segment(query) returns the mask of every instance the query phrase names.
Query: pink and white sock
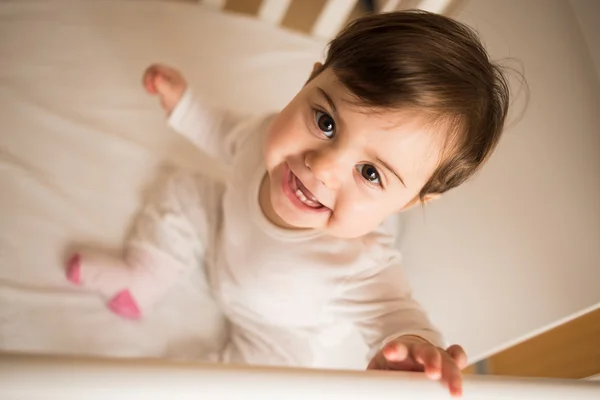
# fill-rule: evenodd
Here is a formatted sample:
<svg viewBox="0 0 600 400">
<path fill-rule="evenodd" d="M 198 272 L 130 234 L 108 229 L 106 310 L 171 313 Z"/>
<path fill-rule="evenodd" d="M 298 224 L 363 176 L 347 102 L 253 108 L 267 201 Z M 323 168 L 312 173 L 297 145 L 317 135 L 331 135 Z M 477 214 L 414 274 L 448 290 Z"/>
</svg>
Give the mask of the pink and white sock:
<svg viewBox="0 0 600 400">
<path fill-rule="evenodd" d="M 66 274 L 69 281 L 75 284 L 97 292 L 109 299 L 107 305 L 110 310 L 125 318 L 137 319 L 152 308 L 156 302 L 160 300 L 177 281 L 179 276 L 186 270 L 185 266 L 169 255 L 159 250 L 139 249 L 130 249 L 125 260 L 97 253 L 75 253 L 68 262 Z"/>
</svg>

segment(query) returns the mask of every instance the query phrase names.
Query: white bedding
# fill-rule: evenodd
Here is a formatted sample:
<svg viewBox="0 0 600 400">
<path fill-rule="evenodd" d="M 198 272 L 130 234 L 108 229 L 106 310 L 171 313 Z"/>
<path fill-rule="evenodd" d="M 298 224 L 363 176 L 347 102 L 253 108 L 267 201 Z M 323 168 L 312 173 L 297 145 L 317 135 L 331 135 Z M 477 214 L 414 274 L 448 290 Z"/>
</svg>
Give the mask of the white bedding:
<svg viewBox="0 0 600 400">
<path fill-rule="evenodd" d="M 148 186 L 153 183 L 163 164 L 169 163 L 192 168 L 211 168 L 210 164 L 185 142 L 169 132 L 157 101 L 145 94 L 139 81 L 145 66 L 157 60 L 181 67 L 193 86 L 214 98 L 215 102 L 247 111 L 262 111 L 282 107 L 305 81 L 314 61 L 321 59 L 324 44 L 249 19 L 214 12 L 197 5 L 172 2 L 107 0 L 99 1 L 0 1 L 0 350 L 116 356 L 140 356 L 182 358 L 201 358 L 205 352 L 219 345 L 223 325 L 200 281 L 183 281 L 155 312 L 139 322 L 125 321 L 111 314 L 97 297 L 72 288 L 64 278 L 64 260 L 72 246 L 99 246 L 117 252 Z"/>
</svg>

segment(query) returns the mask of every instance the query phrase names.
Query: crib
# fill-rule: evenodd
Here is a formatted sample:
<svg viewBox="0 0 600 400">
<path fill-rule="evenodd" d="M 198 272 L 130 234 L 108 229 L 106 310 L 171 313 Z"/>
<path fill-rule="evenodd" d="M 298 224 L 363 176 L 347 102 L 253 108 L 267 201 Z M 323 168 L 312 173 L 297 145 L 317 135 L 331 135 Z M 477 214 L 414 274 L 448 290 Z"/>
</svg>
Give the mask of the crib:
<svg viewBox="0 0 600 400">
<path fill-rule="evenodd" d="M 121 360 L 11 355 L 1 355 L 0 360 L 0 398 L 7 400 L 34 400 L 41 399 L 74 400 L 78 399 L 103 400 L 107 398 L 118 400 L 138 399 L 159 400 L 174 398 L 184 400 L 202 398 L 234 400 L 255 397 L 268 400 L 284 398 L 292 400 L 317 399 L 321 398 L 347 400 L 404 398 L 430 400 L 447 399 L 449 394 L 438 383 L 427 381 L 421 374 L 390 372 L 325 371 L 321 370 L 268 368 L 182 363 L 172 363 L 154 360 Z M 465 376 L 463 399 L 468 400 L 558 400 L 569 399 L 594 400 L 600 397 L 600 382 L 587 381 Z"/>
<path fill-rule="evenodd" d="M 299 0 L 228 1 L 216 0 L 158 0 L 52 1 L 32 0 L 0 2 L 0 152 L 0 399 L 163 399 L 173 395 L 181 399 L 204 396 L 216 399 L 242 399 L 250 393 L 263 399 L 319 397 L 353 399 L 405 397 L 443 400 L 448 395 L 437 383 L 426 381 L 420 374 L 356 372 L 333 365 L 326 371 L 242 367 L 197 363 L 203 356 L 223 344 L 224 322 L 196 275 L 181 284 L 156 312 L 136 324 L 113 317 L 97 297 L 70 287 L 64 279 L 63 264 L 74 239 L 117 252 L 145 192 L 165 162 L 189 169 L 203 168 L 198 154 L 169 134 L 154 99 L 145 96 L 139 85 L 140 74 L 149 63 L 161 61 L 179 66 L 194 85 L 217 103 L 242 111 L 256 113 L 278 109 L 293 96 L 306 79 L 314 61 L 322 60 L 324 47 L 340 28 L 359 14 L 360 1 L 318 0 L 320 12 L 304 25 L 289 21 L 289 11 L 306 3 Z M 573 380 L 518 379 L 467 375 L 465 379 L 465 399 L 600 399 L 599 383 Z M 464 1 L 434 0 L 373 1 L 376 12 L 415 7 L 442 13 L 454 13 Z M 508 345 L 506 334 L 464 342 L 476 361 Z M 558 311 L 546 319 L 558 321 L 571 310 Z M 201 321 L 189 318 L 201 309 L 206 311 Z M 586 300 L 588 309 L 598 308 L 594 301 Z M 519 341 L 532 329 L 519 330 Z M 424 296 L 427 303 L 435 304 L 433 296 Z M 363 365 L 342 362 L 357 370 Z M 226 66 L 227 85 L 221 81 Z"/>
<path fill-rule="evenodd" d="M 269 24 L 295 29 L 318 38 L 331 39 L 344 26 L 353 19 L 369 12 L 388 12 L 396 10 L 416 8 L 423 10 L 451 16 L 459 10 L 464 1 L 458 0 L 377 0 L 373 1 L 355 0 L 300 1 L 286 0 L 236 0 L 232 1 L 220 0 L 199 0 L 198 2 L 214 9 L 238 12 L 254 17 Z"/>
</svg>

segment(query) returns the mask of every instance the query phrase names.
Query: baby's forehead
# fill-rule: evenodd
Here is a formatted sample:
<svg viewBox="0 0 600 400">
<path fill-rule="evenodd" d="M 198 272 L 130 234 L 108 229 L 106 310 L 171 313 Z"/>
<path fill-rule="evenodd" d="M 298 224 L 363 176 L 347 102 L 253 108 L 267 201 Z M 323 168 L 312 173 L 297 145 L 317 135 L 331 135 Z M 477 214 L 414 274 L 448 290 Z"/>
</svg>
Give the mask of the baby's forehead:
<svg viewBox="0 0 600 400">
<path fill-rule="evenodd" d="M 420 109 L 412 105 L 398 104 L 391 106 L 385 106 L 369 103 L 352 92 L 330 71 L 325 71 L 316 82 L 316 90 L 321 90 L 326 92 L 328 96 L 332 98 L 344 120 L 352 120 L 359 124 L 349 124 L 345 128 L 349 130 L 362 130 L 366 127 L 374 132 L 385 132 L 388 139 L 394 141 L 405 139 L 408 135 L 415 139 L 419 137 L 437 144 L 446 142 L 450 131 L 449 124 L 444 116 L 429 110 Z"/>
<path fill-rule="evenodd" d="M 432 124 L 436 117 L 432 112 L 425 110 L 420 110 L 416 107 L 403 104 L 395 104 L 391 106 L 386 106 L 370 103 L 354 94 L 336 79 L 334 77 L 325 88 L 317 87 L 317 90 L 323 90 L 338 103 L 338 107 L 344 109 L 344 112 L 350 112 L 367 116 L 384 129 L 394 129 L 400 125 L 411 124 L 415 125 L 420 124 L 424 126 Z"/>
<path fill-rule="evenodd" d="M 407 109 L 393 109 L 366 107 L 358 106 L 354 111 L 362 122 L 355 127 L 350 124 L 347 128 L 350 132 L 355 129 L 360 129 L 367 135 L 366 142 L 370 148 L 377 148 L 384 152 L 394 152 L 400 157 L 418 159 L 425 157 L 439 159 L 444 152 L 448 139 L 448 129 L 446 124 L 434 121 L 431 116 L 426 113 Z"/>
<path fill-rule="evenodd" d="M 423 133 L 438 135 L 446 131 L 446 126 L 438 120 L 435 116 L 428 112 L 418 110 L 414 108 L 401 106 L 395 107 L 386 107 L 361 104 L 361 103 L 348 102 L 347 112 L 361 115 L 363 120 L 377 127 L 379 130 L 392 132 L 397 131 L 416 130 Z"/>
</svg>

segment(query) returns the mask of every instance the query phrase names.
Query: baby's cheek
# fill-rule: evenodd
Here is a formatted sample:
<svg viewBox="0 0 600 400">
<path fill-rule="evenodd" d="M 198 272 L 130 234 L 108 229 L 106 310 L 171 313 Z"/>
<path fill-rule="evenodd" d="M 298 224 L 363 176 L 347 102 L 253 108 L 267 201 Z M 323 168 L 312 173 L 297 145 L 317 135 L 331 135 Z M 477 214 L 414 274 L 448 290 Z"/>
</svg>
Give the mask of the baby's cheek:
<svg viewBox="0 0 600 400">
<path fill-rule="evenodd" d="M 292 133 L 290 127 L 283 123 L 276 120 L 269 130 L 267 134 L 265 146 L 265 152 L 267 156 L 275 157 L 278 158 L 287 156 L 294 153 L 294 150 L 297 145 Z"/>
<path fill-rule="evenodd" d="M 280 164 L 282 160 L 285 156 L 285 151 L 279 143 L 279 139 L 273 132 L 269 132 L 265 142 L 264 151 L 265 161 L 268 169 L 271 169 Z"/>
<path fill-rule="evenodd" d="M 366 234 L 372 231 L 378 227 L 388 215 L 384 208 L 380 205 L 371 201 L 354 200 L 350 201 L 339 202 L 336 207 L 331 223 L 332 236 L 348 238 L 355 238 Z"/>
</svg>

